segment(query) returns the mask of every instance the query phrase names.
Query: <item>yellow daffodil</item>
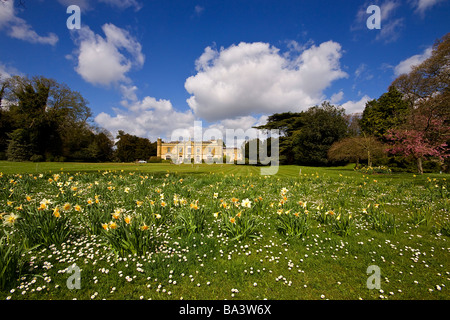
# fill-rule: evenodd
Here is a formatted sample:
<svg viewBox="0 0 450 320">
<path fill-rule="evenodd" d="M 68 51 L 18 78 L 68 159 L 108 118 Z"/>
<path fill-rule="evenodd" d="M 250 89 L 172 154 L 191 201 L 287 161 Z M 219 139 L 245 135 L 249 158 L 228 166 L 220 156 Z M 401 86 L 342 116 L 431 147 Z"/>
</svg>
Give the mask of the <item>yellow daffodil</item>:
<svg viewBox="0 0 450 320">
<path fill-rule="evenodd" d="M 60 211 L 59 207 L 55 207 L 57 208 L 54 208 L 53 212 L 53 216 L 57 218 L 61 217 L 60 216 Z"/>
<path fill-rule="evenodd" d="M 110 222 L 109 227 L 109 228 L 114 230 L 115 229 L 117 228 L 117 224 L 114 222 Z"/>
</svg>

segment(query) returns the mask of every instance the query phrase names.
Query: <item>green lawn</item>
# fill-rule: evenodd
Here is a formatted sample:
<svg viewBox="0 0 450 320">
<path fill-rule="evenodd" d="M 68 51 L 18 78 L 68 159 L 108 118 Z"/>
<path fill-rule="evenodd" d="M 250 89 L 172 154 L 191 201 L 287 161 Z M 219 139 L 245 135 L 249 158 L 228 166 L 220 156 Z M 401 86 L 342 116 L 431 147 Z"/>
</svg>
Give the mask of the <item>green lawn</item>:
<svg viewBox="0 0 450 320">
<path fill-rule="evenodd" d="M 294 299 L 449 299 L 450 261 L 450 192 L 450 175 L 432 174 L 417 176 L 410 174 L 366 175 L 353 171 L 353 166 L 326 168 L 281 166 L 276 176 L 261 176 L 259 167 L 228 165 L 186 165 L 152 164 L 16 163 L 2 161 L 0 165 L 0 189 L 0 211 L 5 213 L 0 229 L 8 234 L 4 239 L 2 253 L 8 246 L 34 248 L 19 258 L 18 264 L 24 263 L 20 275 L 15 273 L 0 292 L 0 299 Z M 81 270 L 81 288 L 70 290 L 66 285 L 70 275 L 65 272 L 74 262 Z M 381 272 L 380 289 L 368 289 L 367 267 L 376 265 Z M 17 221 L 7 226 L 5 217 L 12 213 L 19 215 Z M 114 221 L 118 228 L 111 228 Z"/>
</svg>

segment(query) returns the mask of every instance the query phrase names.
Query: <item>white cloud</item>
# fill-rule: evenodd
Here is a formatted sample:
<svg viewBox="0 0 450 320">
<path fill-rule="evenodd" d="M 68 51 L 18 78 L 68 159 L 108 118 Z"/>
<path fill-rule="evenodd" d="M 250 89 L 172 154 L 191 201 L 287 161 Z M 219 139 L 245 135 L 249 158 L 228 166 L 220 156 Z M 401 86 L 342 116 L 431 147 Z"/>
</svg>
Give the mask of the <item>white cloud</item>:
<svg viewBox="0 0 450 320">
<path fill-rule="evenodd" d="M 181 112 L 174 109 L 170 101 L 162 99 L 158 100 L 148 96 L 139 101 L 121 102 L 125 109 L 112 108 L 116 114 L 112 116 L 104 112 L 101 113 L 95 117 L 95 121 L 101 126 L 110 131 L 113 135 L 117 134 L 118 130 L 123 130 L 127 133 L 148 138 L 152 141 L 156 141 L 158 137 L 168 138 L 169 139 L 173 130 L 189 128 L 194 125 L 194 117 L 191 111 Z"/>
<path fill-rule="evenodd" d="M 421 54 L 414 55 L 400 62 L 398 65 L 394 67 L 394 72 L 396 76 L 409 73 L 412 69 L 412 67 L 418 65 L 431 56 L 432 51 L 432 47 L 429 47 Z"/>
<path fill-rule="evenodd" d="M 143 66 L 145 59 L 140 43 L 127 31 L 112 24 L 103 24 L 102 29 L 106 38 L 94 33 L 89 27 L 83 27 L 79 30 L 75 30 L 79 37 L 74 41 L 79 45 L 76 55 L 78 56 L 78 64 L 75 69 L 83 78 L 86 81 L 93 84 L 106 85 L 125 81 L 130 82 L 125 73 L 130 71 L 132 67 L 139 68 Z"/>
<path fill-rule="evenodd" d="M 204 52 L 196 61 L 197 74 L 188 78 L 185 83 L 186 90 L 192 95 L 187 101 L 196 116 L 211 121 L 215 121 L 251 115 L 290 111 L 301 111 L 321 102 L 324 97 L 323 90 L 329 86 L 333 81 L 348 76 L 345 72 L 340 69 L 339 60 L 342 54 L 341 45 L 329 40 L 317 46 L 313 45 L 294 56 L 280 54 L 279 50 L 267 43 L 241 43 L 219 51 L 210 47 L 206 48 Z"/>
<path fill-rule="evenodd" d="M 399 38 L 401 30 L 403 26 L 403 18 L 393 18 L 394 13 L 396 9 L 400 6 L 400 2 L 396 1 L 385 1 L 380 5 L 381 15 L 381 28 L 375 39 L 383 41 L 386 43 L 393 42 Z"/>
<path fill-rule="evenodd" d="M 372 100 L 369 96 L 365 95 L 358 101 L 348 101 L 341 105 L 345 110 L 346 114 L 359 113 L 363 112 L 365 108 L 366 103 L 371 100 Z"/>
<path fill-rule="evenodd" d="M 0 80 L 3 80 L 11 77 L 15 75 L 20 75 L 20 73 L 16 68 L 9 66 L 6 65 L 0 62 Z"/>
<path fill-rule="evenodd" d="M 430 9 L 437 4 L 443 1 L 441 0 L 416 0 L 412 1 L 412 3 L 413 7 L 415 7 L 415 12 L 420 14 L 423 15 L 424 15 L 425 11 L 429 10 Z"/>
<path fill-rule="evenodd" d="M 133 8 L 137 11 L 141 9 L 142 8 L 142 4 L 139 2 L 135 0 L 99 0 L 99 2 L 105 3 L 117 8 L 122 9 Z"/>
<path fill-rule="evenodd" d="M 403 18 L 397 18 L 399 19 L 394 19 L 391 21 L 382 21 L 381 29 L 376 37 L 376 40 L 384 41 L 386 43 L 395 42 L 400 36 L 401 30 L 403 27 Z"/>
<path fill-rule="evenodd" d="M 5 29 L 8 36 L 18 39 L 26 41 L 32 43 L 47 44 L 54 45 L 58 42 L 58 38 L 55 33 L 50 33 L 46 36 L 42 36 L 36 33 L 30 25 L 23 19 L 17 16 L 14 4 L 14 0 L 9 1 L 0 1 L 0 30 Z"/>
<path fill-rule="evenodd" d="M 331 104 L 335 104 L 342 100 L 344 96 L 344 92 L 342 91 L 337 92 L 339 93 L 335 93 L 331 96 L 330 101 Z"/>
</svg>

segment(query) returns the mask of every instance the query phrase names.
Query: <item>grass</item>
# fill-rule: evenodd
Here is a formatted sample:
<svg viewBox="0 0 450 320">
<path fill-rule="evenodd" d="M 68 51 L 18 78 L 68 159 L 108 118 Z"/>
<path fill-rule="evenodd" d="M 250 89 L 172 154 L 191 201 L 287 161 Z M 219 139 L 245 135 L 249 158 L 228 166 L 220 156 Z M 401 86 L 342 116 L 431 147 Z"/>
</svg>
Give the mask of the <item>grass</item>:
<svg viewBox="0 0 450 320">
<path fill-rule="evenodd" d="M 3 235 L 3 247 L 26 248 L 12 277 L 4 277 L 8 283 L 0 292 L 0 299 L 242 299 L 435 299 L 449 299 L 450 261 L 450 239 L 444 226 L 448 226 L 450 205 L 449 174 L 426 174 L 418 177 L 411 174 L 366 175 L 353 171 L 352 166 L 329 168 L 281 166 L 275 176 L 260 176 L 258 167 L 228 165 L 184 165 L 154 164 L 14 163 L 2 161 L 0 165 L 0 212 L 4 212 L 0 230 Z M 74 263 L 81 268 L 81 289 L 67 289 L 66 282 L 70 275 L 65 270 Z M 377 265 L 381 271 L 381 289 L 367 289 L 367 267 Z M 11 214 L 18 215 L 17 221 L 10 225 L 6 223 Z M 307 225 L 295 218 L 308 218 Z M 118 229 L 111 229 L 111 222 L 117 222 Z M 62 235 L 62 239 L 55 240 L 54 234 Z M 117 211 L 119 219 L 111 214 Z M 67 225 L 71 232 L 66 236 Z"/>
</svg>

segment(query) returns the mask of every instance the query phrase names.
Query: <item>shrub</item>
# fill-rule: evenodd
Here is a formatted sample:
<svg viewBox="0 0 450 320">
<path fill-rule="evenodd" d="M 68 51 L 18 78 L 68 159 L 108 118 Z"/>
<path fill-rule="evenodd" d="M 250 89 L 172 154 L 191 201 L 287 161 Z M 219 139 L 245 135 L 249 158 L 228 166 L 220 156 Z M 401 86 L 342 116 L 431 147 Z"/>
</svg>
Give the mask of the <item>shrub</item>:
<svg viewBox="0 0 450 320">
<path fill-rule="evenodd" d="M 150 163 L 162 163 L 162 161 L 161 157 L 155 156 L 151 156 L 148 161 Z"/>
<path fill-rule="evenodd" d="M 42 162 L 44 161 L 44 157 L 41 155 L 33 154 L 35 155 L 31 156 L 30 161 L 35 162 Z"/>
<path fill-rule="evenodd" d="M 372 167 L 372 166 L 367 167 L 363 166 L 364 167 L 355 167 L 354 171 L 358 171 L 365 174 L 389 174 L 393 171 L 392 170 L 385 166 Z"/>
</svg>

